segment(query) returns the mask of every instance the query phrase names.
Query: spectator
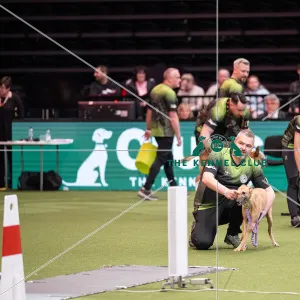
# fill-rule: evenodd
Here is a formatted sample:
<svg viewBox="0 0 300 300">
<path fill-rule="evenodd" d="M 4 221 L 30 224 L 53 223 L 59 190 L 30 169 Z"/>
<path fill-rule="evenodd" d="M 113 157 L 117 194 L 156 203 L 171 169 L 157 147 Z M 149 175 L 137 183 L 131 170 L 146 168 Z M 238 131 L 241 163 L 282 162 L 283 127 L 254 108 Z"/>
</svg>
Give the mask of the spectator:
<svg viewBox="0 0 300 300">
<path fill-rule="evenodd" d="M 155 85 L 155 80 L 152 78 L 148 78 L 147 74 L 147 70 L 145 66 L 140 65 L 136 67 L 134 72 L 134 76 L 132 79 L 128 79 L 125 84 L 127 89 L 129 90 L 140 97 L 144 100 L 148 102 L 150 93 L 153 88 Z M 134 98 L 134 100 L 136 104 L 136 118 L 139 119 L 144 119 L 145 113 L 146 107 L 145 109 L 146 104 L 147 103 L 143 102 L 136 98 Z"/>
<path fill-rule="evenodd" d="M 108 70 L 106 66 L 98 66 L 96 69 L 98 70 L 94 72 L 95 81 L 91 83 L 90 88 L 89 96 L 114 96 L 112 95 L 120 96 L 120 91 L 119 87 L 109 80 L 105 75 L 109 74 L 108 73 Z"/>
<path fill-rule="evenodd" d="M 260 119 L 265 117 L 272 113 L 274 113 L 267 119 L 279 119 L 283 120 L 286 118 L 286 114 L 282 110 L 278 110 L 280 106 L 280 101 L 276 95 L 274 94 L 269 94 L 264 98 L 265 102 L 265 112 L 262 114 L 258 115 L 258 117 L 256 118 Z"/>
<path fill-rule="evenodd" d="M 178 116 L 180 120 L 184 120 L 193 119 L 194 116 L 189 104 L 185 103 L 181 103 L 178 107 Z"/>
<path fill-rule="evenodd" d="M 248 79 L 247 84 L 247 89 L 245 93 L 249 95 L 256 95 L 254 96 L 247 97 L 249 101 L 251 118 L 256 119 L 258 115 L 260 115 L 264 113 L 264 98 L 262 97 L 271 93 L 262 85 L 261 84 L 258 77 L 254 75 L 250 75 Z"/>
<path fill-rule="evenodd" d="M 12 141 L 12 123 L 14 119 L 20 119 L 24 118 L 24 106 L 19 96 L 15 93 L 11 91 L 12 81 L 11 77 L 6 76 L 0 79 L 0 141 Z M 0 188 L 3 189 L 5 184 L 4 179 L 5 174 L 4 161 L 4 157 L 3 146 L 0 147 L 1 151 L 0 152 Z M 8 162 L 9 173 L 12 174 L 12 152 L 8 151 Z M 9 151 L 12 148 L 8 146 Z M 11 186 L 11 181 L 8 185 Z"/>
<path fill-rule="evenodd" d="M 145 183 L 138 193 L 140 197 L 148 198 L 146 200 L 157 200 L 158 198 L 151 192 L 151 188 L 162 166 L 164 166 L 164 170 L 170 184 L 170 186 L 178 186 L 174 175 L 173 164 L 169 164 L 173 159 L 173 153 L 172 153 L 174 137 L 177 137 L 177 145 L 181 146 L 182 142 L 181 141 L 180 124 L 177 112 L 178 100 L 174 89 L 179 88 L 180 84 L 180 74 L 179 70 L 172 68 L 168 68 L 164 73 L 164 81 L 160 84 L 156 85 L 151 92 L 151 104 L 154 109 L 148 106 L 146 118 L 146 131 L 144 135 L 147 141 L 151 135 L 156 138 L 155 139 L 158 145 L 156 158 L 151 167 Z M 168 119 L 163 115 L 166 115 L 170 118 Z"/>
<path fill-rule="evenodd" d="M 233 63 L 233 71 L 231 77 L 225 80 L 219 90 L 219 98 L 230 97 L 232 93 L 243 93 L 245 88 L 244 87 L 244 83 L 246 82 L 249 75 L 250 69 L 250 63 L 247 59 L 241 58 L 237 58 Z"/>
<path fill-rule="evenodd" d="M 230 72 L 226 69 L 220 69 L 218 73 L 218 81 L 219 82 L 215 83 L 209 87 L 206 93 L 207 96 L 214 96 L 212 97 L 204 98 L 207 99 L 205 100 L 210 102 L 214 100 L 219 93 L 219 90 L 222 85 L 224 81 L 230 78 Z"/>
<path fill-rule="evenodd" d="M 201 87 L 195 84 L 195 80 L 193 75 L 189 73 L 187 73 L 182 75 L 180 88 L 177 94 L 177 96 L 189 96 L 189 97 L 185 97 L 181 99 L 181 103 L 184 103 L 189 104 L 190 107 L 193 112 L 195 111 L 198 112 L 203 106 L 207 106 L 208 104 L 209 103 L 204 103 L 204 97 L 200 97 L 205 95 L 204 89 Z"/>
<path fill-rule="evenodd" d="M 293 94 L 292 98 L 293 97 L 295 97 L 295 96 L 300 94 L 300 64 L 298 64 L 297 68 L 297 72 L 299 77 L 298 80 L 291 83 L 289 88 L 289 92 Z M 298 113 L 300 112 L 299 103 L 299 99 L 298 99 L 294 101 L 290 104 L 289 112 Z M 292 99 L 291 97 L 290 101 Z"/>
</svg>

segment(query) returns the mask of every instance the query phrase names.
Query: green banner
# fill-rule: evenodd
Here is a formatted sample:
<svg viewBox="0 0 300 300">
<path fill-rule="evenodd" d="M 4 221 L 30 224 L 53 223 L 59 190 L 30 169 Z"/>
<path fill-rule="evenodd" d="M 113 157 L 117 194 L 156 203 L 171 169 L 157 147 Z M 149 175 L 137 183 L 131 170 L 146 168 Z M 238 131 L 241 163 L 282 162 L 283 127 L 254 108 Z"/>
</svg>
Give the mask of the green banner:
<svg viewBox="0 0 300 300">
<path fill-rule="evenodd" d="M 28 138 L 28 130 L 31 126 L 34 131 L 34 137 L 38 138 L 46 133 L 47 128 L 51 130 L 52 139 L 75 139 L 73 144 L 59 147 L 59 173 L 63 180 L 62 188 L 72 190 L 137 190 L 145 183 L 146 176 L 138 171 L 135 166 L 135 161 L 143 141 L 145 124 L 140 122 L 126 122 L 122 123 L 104 122 L 15 122 L 13 126 L 13 140 Z M 264 122 L 251 122 L 251 129 L 256 135 L 255 144 L 262 147 L 267 136 L 282 135 L 289 122 L 284 121 Z M 174 160 L 179 160 L 191 154 L 196 145 L 193 133 L 194 129 L 194 122 L 181 122 L 182 146 L 178 147 L 175 140 L 173 147 Z M 174 170 L 178 185 L 187 185 L 190 191 L 195 189 L 195 179 L 200 169 L 191 161 L 185 165 L 175 166 Z M 286 191 L 287 183 L 283 165 L 278 166 L 268 166 L 263 170 L 270 184 L 282 191 Z M 40 171 L 40 148 L 25 146 L 23 155 L 25 171 Z M 55 146 L 46 146 L 43 153 L 43 163 L 44 171 L 56 170 L 56 157 Z M 20 147 L 15 146 L 13 150 L 13 188 L 17 188 L 17 182 L 21 172 L 21 158 Z M 152 188 L 157 189 L 168 181 L 162 168 Z M 155 141 L 151 142 L 156 145 Z"/>
</svg>

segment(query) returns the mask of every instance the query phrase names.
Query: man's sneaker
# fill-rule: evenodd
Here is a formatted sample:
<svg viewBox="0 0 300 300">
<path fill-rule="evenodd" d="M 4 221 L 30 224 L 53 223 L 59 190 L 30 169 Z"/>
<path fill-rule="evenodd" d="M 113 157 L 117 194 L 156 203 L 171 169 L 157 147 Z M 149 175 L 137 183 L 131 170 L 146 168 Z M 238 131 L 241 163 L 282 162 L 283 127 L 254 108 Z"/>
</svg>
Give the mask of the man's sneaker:
<svg viewBox="0 0 300 300">
<path fill-rule="evenodd" d="M 189 240 L 189 244 L 190 248 L 196 248 L 194 244 L 193 244 L 191 240 Z"/>
<path fill-rule="evenodd" d="M 240 245 L 241 241 L 238 235 L 233 236 L 231 235 L 226 235 L 225 239 L 224 240 L 224 241 L 226 244 L 234 246 L 234 248 L 238 247 Z"/>
<path fill-rule="evenodd" d="M 295 228 L 300 227 L 300 221 L 298 217 L 294 217 L 291 221 L 291 225 Z"/>
<path fill-rule="evenodd" d="M 159 199 L 155 196 L 151 194 L 153 192 L 150 190 L 146 190 L 143 186 L 138 193 L 138 197 L 139 195 L 140 197 L 145 199 L 143 200 L 157 200 Z"/>
</svg>

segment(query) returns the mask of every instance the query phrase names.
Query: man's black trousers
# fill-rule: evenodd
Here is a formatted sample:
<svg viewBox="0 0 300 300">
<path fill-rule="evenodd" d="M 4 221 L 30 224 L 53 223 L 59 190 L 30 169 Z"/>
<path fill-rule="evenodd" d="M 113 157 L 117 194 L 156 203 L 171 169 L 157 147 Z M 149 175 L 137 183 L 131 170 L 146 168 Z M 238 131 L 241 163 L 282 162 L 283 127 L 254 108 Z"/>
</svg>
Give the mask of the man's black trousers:
<svg viewBox="0 0 300 300">
<path fill-rule="evenodd" d="M 12 139 L 12 123 L 10 122 L 6 122 L 5 118 L 0 113 L 0 141 L 11 141 Z M 3 188 L 5 185 L 5 160 L 4 162 L 5 157 L 4 150 L 4 146 L 0 146 L 0 188 Z M 7 154 L 8 160 L 8 175 L 10 175 L 9 186 L 10 187 L 11 187 L 12 173 L 12 155 L 11 146 L 7 146 L 7 150 L 8 150 Z M 10 112 L 6 112 L 7 114 Z"/>
<path fill-rule="evenodd" d="M 290 151 L 293 149 L 282 148 L 282 157 L 284 165 L 288 183 L 287 195 L 289 198 L 294 200 L 293 202 L 287 198 L 287 203 L 289 211 L 291 218 L 297 217 L 299 213 L 299 206 L 294 202 L 295 201 L 299 202 L 299 187 L 297 186 L 298 172 L 298 171 L 294 155 L 294 151 Z"/>
<path fill-rule="evenodd" d="M 213 207 L 200 210 L 195 210 L 193 213 L 195 220 L 195 225 L 192 231 L 191 236 L 191 240 L 195 247 L 199 250 L 207 250 L 213 245 L 217 230 L 217 224 L 216 220 L 217 214 L 217 207 Z M 233 236 L 241 233 L 240 227 L 242 224 L 243 219 L 242 214 L 242 206 L 238 206 L 235 201 L 224 199 L 218 206 L 218 225 L 230 224 L 226 233 Z"/>
<path fill-rule="evenodd" d="M 144 187 L 146 190 L 150 190 L 159 172 L 161 167 L 164 166 L 164 170 L 168 181 L 172 180 L 172 182 L 170 182 L 170 186 L 175 186 L 177 185 L 174 177 L 173 164 L 173 156 L 172 149 L 174 137 L 155 137 L 156 141 L 158 145 L 158 150 L 167 150 L 165 151 L 157 151 L 157 155 L 155 160 L 151 167 L 145 184 Z"/>
</svg>

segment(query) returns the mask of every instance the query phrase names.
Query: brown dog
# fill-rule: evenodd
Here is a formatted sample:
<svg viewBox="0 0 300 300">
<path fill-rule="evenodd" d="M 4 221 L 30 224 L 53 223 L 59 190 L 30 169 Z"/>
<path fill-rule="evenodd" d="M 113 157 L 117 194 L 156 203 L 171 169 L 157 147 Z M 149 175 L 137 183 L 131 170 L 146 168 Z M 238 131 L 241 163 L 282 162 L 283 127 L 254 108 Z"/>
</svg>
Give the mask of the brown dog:
<svg viewBox="0 0 300 300">
<path fill-rule="evenodd" d="M 252 189 L 252 188 L 243 184 L 239 188 L 237 191 L 238 195 L 237 201 L 238 205 L 242 205 L 243 225 L 242 234 L 242 239 L 240 245 L 233 251 L 245 251 L 247 247 L 246 242 L 247 244 L 248 234 L 252 232 L 259 218 L 262 211 L 266 205 L 267 201 L 267 194 L 265 190 L 261 188 L 256 188 Z M 272 215 L 272 206 L 268 212 L 267 212 L 266 216 L 268 224 L 268 233 L 273 245 L 276 247 L 279 247 L 278 243 L 274 239 L 272 231 L 273 220 Z M 248 208 L 249 213 L 251 217 L 252 225 L 250 227 L 246 213 L 246 208 Z"/>
</svg>

